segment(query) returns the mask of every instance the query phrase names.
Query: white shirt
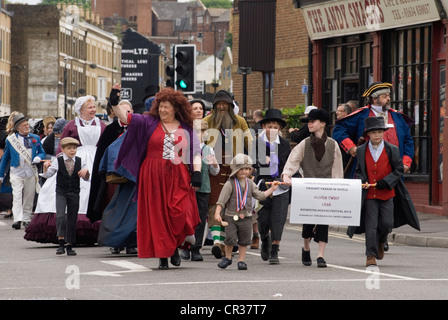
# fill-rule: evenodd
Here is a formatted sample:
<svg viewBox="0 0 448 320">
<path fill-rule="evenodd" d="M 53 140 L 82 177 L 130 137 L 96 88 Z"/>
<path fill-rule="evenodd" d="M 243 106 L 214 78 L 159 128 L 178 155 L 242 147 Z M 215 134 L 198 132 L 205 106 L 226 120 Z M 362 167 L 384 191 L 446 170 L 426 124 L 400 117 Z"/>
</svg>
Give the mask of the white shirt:
<svg viewBox="0 0 448 320">
<path fill-rule="evenodd" d="M 26 178 L 34 176 L 34 172 L 32 167 L 26 163 L 22 156 L 19 155 L 19 159 L 20 163 L 17 167 L 10 167 L 10 173 L 17 177 L 24 178 Z M 24 144 L 24 139 L 20 134 L 18 135 L 17 136 L 18 140 L 23 144 Z M 31 147 L 26 150 L 31 154 Z"/>
<path fill-rule="evenodd" d="M 382 140 L 380 144 L 376 147 L 378 148 L 374 148 L 371 142 L 369 140 L 368 146 L 371 154 L 375 162 L 377 162 L 384 148 L 384 140 Z"/>
<path fill-rule="evenodd" d="M 40 176 L 47 179 L 54 175 L 54 174 L 58 172 L 59 168 L 58 162 L 57 159 L 59 157 L 53 157 L 51 164 L 51 165 L 47 170 L 45 173 L 42 173 L 38 175 Z M 82 158 L 81 159 L 81 169 L 87 168 L 87 164 L 84 162 Z M 62 152 L 62 156 L 65 162 L 69 157 L 68 157 L 63 153 Z M 86 181 L 88 180 L 87 178 Z"/>
</svg>

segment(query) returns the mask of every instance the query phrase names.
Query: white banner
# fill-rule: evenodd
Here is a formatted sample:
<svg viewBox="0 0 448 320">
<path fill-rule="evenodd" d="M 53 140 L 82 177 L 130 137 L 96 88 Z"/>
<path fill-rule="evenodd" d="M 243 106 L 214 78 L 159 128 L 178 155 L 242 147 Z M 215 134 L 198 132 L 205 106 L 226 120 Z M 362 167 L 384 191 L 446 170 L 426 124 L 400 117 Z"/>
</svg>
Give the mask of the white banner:
<svg viewBox="0 0 448 320">
<path fill-rule="evenodd" d="M 360 226 L 360 220 L 362 193 L 361 180 L 357 179 L 328 179 L 306 178 L 292 178 L 292 193 L 290 217 L 290 223 L 296 224 L 312 224 L 333 225 L 356 226 Z"/>
<path fill-rule="evenodd" d="M 434 0 L 341 0 L 339 1 L 334 1 L 303 7 L 303 14 L 309 35 L 312 40 L 321 39 L 330 37 L 369 32 L 418 24 L 440 20 L 439 8 Z"/>
</svg>

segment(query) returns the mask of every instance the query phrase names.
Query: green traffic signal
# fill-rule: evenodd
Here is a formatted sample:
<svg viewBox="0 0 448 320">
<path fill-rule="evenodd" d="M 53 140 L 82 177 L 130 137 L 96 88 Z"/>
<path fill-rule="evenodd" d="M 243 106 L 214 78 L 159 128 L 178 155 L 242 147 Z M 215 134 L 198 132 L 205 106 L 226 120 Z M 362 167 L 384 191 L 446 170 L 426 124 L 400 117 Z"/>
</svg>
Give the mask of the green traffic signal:
<svg viewBox="0 0 448 320">
<path fill-rule="evenodd" d="M 183 80 L 179 80 L 181 81 L 178 81 L 178 86 L 182 89 L 186 89 L 188 87 L 187 83 Z"/>
</svg>

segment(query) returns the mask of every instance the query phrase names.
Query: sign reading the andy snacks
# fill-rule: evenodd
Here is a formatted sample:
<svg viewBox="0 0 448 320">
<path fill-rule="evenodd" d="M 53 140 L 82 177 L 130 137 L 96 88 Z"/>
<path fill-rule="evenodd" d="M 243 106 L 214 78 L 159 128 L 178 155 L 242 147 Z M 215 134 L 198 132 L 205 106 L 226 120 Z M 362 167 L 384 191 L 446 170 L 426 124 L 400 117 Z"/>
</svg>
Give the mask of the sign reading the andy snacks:
<svg viewBox="0 0 448 320">
<path fill-rule="evenodd" d="M 328 179 L 306 178 L 292 178 L 292 192 L 290 218 L 290 223 L 305 224 L 339 225 L 350 226 L 359 226 L 360 222 L 361 202 L 361 192 L 362 194 L 361 180 L 357 179 Z"/>
<path fill-rule="evenodd" d="M 312 40 L 338 36 L 368 32 L 418 24 L 433 21 L 440 20 L 439 11 L 434 0 L 364 0 L 360 1 L 352 0 L 331 1 L 333 2 L 303 7 L 303 12 L 309 36 Z"/>
</svg>

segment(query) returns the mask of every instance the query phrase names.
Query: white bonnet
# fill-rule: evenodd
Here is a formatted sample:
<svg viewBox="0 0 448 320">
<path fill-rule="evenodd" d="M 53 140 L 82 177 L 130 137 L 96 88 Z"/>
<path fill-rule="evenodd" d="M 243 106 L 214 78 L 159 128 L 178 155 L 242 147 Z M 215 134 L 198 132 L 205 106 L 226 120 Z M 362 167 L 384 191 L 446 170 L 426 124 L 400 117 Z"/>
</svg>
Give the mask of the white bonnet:
<svg viewBox="0 0 448 320">
<path fill-rule="evenodd" d="M 86 95 L 88 96 L 84 96 L 77 98 L 77 99 L 74 105 L 74 109 L 75 113 L 79 115 L 80 113 L 81 107 L 88 101 L 95 101 L 95 97 L 94 97 L 90 95 Z"/>
</svg>

